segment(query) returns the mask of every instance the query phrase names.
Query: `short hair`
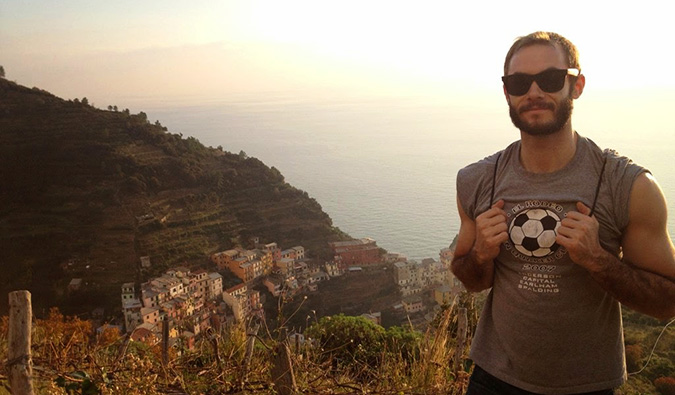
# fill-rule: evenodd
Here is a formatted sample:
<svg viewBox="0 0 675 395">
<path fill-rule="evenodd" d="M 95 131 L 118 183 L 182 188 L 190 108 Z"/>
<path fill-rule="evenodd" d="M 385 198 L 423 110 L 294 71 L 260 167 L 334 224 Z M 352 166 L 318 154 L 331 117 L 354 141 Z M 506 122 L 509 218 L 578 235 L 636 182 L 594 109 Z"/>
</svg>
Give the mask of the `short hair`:
<svg viewBox="0 0 675 395">
<path fill-rule="evenodd" d="M 504 66 L 504 75 L 507 75 L 509 63 L 516 52 L 523 48 L 538 44 L 549 45 L 554 47 L 559 46 L 562 48 L 567 58 L 568 68 L 576 68 L 580 70 L 578 50 L 573 43 L 564 37 L 556 33 L 551 32 L 538 31 L 527 35 L 517 38 L 506 55 Z"/>
</svg>

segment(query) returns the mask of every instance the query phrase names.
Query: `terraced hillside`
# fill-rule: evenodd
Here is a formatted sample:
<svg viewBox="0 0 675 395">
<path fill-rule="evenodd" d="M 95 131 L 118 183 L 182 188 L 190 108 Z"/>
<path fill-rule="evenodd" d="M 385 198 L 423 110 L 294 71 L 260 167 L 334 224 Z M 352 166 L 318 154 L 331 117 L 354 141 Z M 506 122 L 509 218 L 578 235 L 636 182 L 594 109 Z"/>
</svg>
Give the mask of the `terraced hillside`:
<svg viewBox="0 0 675 395">
<path fill-rule="evenodd" d="M 28 289 L 33 292 L 34 305 L 39 306 L 96 304 L 114 306 L 118 302 L 121 283 L 154 274 L 173 264 L 205 264 L 210 253 L 240 244 L 246 246 L 252 236 L 259 236 L 262 241 L 276 241 L 282 248 L 302 244 L 314 258 L 328 254 L 327 242 L 345 238 L 318 203 L 304 192 L 289 185 L 274 167 L 269 168 L 259 160 L 204 146 L 194 138 L 170 133 L 158 122 L 151 124 L 144 113 L 130 114 L 128 110 L 103 110 L 92 107 L 84 100 L 67 101 L 36 88 L 31 89 L 0 79 L 0 268 L 0 290 Z M 71 278 L 84 278 L 86 292 L 70 295 L 65 291 Z M 150 256 L 152 269 L 142 275 L 138 269 L 141 256 Z M 6 311 L 6 298 L 0 298 L 0 313 Z"/>
</svg>

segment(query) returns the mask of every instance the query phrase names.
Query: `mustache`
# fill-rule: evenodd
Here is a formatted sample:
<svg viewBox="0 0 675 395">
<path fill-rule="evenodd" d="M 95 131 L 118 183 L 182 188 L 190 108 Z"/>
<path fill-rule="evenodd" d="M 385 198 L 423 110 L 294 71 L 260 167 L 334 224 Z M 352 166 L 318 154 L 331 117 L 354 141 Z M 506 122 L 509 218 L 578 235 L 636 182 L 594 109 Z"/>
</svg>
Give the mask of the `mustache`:
<svg viewBox="0 0 675 395">
<path fill-rule="evenodd" d="M 552 111 L 556 110 L 554 104 L 542 101 L 536 101 L 534 102 L 530 102 L 528 103 L 524 106 L 520 108 L 518 112 L 521 113 L 531 110 L 536 109 L 547 109 Z"/>
</svg>

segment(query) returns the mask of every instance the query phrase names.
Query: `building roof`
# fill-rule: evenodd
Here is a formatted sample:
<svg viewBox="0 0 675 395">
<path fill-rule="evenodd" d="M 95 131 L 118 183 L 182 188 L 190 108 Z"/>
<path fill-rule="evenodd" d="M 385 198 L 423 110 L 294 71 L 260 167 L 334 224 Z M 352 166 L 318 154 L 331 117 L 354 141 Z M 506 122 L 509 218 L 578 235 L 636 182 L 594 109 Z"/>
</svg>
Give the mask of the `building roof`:
<svg viewBox="0 0 675 395">
<path fill-rule="evenodd" d="M 402 302 L 409 305 L 411 304 L 415 304 L 422 303 L 422 298 L 419 296 L 417 295 L 414 295 L 404 298 Z"/>
<path fill-rule="evenodd" d="M 329 277 L 326 272 L 320 271 L 316 273 L 315 273 L 310 276 L 313 279 L 321 279 Z"/>
<path fill-rule="evenodd" d="M 329 243 L 333 248 L 347 247 L 354 246 L 365 245 L 373 243 L 375 243 L 375 240 L 371 238 L 360 238 L 362 239 L 354 240 L 337 242 L 333 242 Z"/>
<path fill-rule="evenodd" d="M 142 308 L 142 305 L 139 299 L 134 298 L 132 299 L 128 299 L 123 301 L 123 308 L 126 309 L 138 309 Z"/>
<path fill-rule="evenodd" d="M 141 310 L 141 315 L 145 316 L 151 314 L 155 312 L 159 312 L 159 308 L 157 307 L 143 307 Z"/>
<path fill-rule="evenodd" d="M 143 328 L 139 326 L 135 328 L 130 337 L 133 341 L 139 341 L 148 337 L 149 336 L 154 336 L 154 332 L 146 328 Z"/>
<path fill-rule="evenodd" d="M 216 257 L 225 255 L 231 258 L 235 257 L 239 255 L 239 251 L 234 249 L 230 249 L 232 250 L 228 250 L 219 252 L 213 254 L 213 256 L 217 256 Z"/>
<path fill-rule="evenodd" d="M 231 294 L 241 289 L 246 287 L 246 285 L 245 283 L 241 283 L 227 289 L 225 292 Z"/>
</svg>

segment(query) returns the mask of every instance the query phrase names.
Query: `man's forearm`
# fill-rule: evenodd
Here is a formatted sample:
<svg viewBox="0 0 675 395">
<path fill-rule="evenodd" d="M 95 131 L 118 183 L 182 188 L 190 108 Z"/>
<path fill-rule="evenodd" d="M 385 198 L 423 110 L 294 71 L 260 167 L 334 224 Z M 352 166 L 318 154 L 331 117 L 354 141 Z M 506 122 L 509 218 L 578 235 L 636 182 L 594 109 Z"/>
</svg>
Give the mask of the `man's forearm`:
<svg viewBox="0 0 675 395">
<path fill-rule="evenodd" d="M 597 270 L 589 271 L 594 279 L 604 289 L 621 303 L 637 311 L 663 320 L 675 317 L 675 281 L 660 275 L 644 270 L 622 261 L 607 252 L 599 260 Z"/>
<path fill-rule="evenodd" d="M 451 269 L 453 273 L 464 285 L 467 290 L 471 292 L 478 292 L 491 287 L 493 282 L 494 270 L 494 265 L 493 261 L 483 262 L 478 263 L 473 247 L 468 254 L 454 258 L 451 264 Z"/>
</svg>

